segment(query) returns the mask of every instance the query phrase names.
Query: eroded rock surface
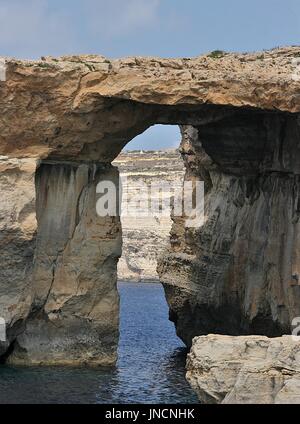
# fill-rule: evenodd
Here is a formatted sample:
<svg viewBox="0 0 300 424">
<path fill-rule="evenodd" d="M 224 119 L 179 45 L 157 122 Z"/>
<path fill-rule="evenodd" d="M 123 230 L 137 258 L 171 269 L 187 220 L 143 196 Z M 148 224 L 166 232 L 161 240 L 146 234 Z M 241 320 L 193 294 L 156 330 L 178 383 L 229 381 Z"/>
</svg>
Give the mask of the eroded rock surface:
<svg viewBox="0 0 300 424">
<path fill-rule="evenodd" d="M 159 274 L 165 285 L 171 319 L 176 323 L 178 335 L 190 346 L 193 336 L 211 333 L 238 335 L 245 334 L 263 334 L 271 337 L 290 333 L 292 320 L 300 314 L 299 259 L 299 182 L 300 166 L 299 157 L 300 135 L 299 119 L 297 115 L 284 115 L 238 110 L 231 116 L 215 123 L 194 128 L 184 127 L 182 149 L 188 169 L 186 179 L 204 179 L 206 188 L 205 203 L 205 224 L 198 228 L 185 228 L 183 219 L 175 219 L 169 251 L 161 260 Z"/>
<path fill-rule="evenodd" d="M 6 80 L 0 82 L 0 154 L 6 156 L 1 163 L 0 187 L 1 191 L 1 234 L 0 315 L 7 320 L 8 338 L 0 353 L 19 363 L 89 363 L 112 364 L 116 359 L 118 316 L 118 297 L 116 289 L 116 271 L 121 243 L 119 218 L 100 218 L 95 211 L 97 182 L 117 177 L 110 165 L 128 141 L 155 123 L 181 125 L 183 133 L 182 150 L 187 169 L 186 180 L 204 179 L 206 186 L 206 223 L 197 229 L 186 228 L 184 217 L 174 217 L 171 238 L 171 246 L 159 265 L 159 273 L 165 287 L 171 316 L 182 339 L 190 346 L 193 336 L 213 332 L 236 334 L 252 332 L 276 336 L 289 332 L 292 317 L 300 316 L 299 275 L 299 116 L 300 108 L 299 47 L 278 49 L 263 53 L 207 55 L 191 59 L 132 58 L 109 60 L 101 56 L 74 56 L 27 61 L 5 58 Z M 34 180 L 36 161 L 39 169 Z"/>
<path fill-rule="evenodd" d="M 187 359 L 187 379 L 199 397 L 200 402 L 207 403 L 238 404 L 282 404 L 287 403 L 300 404 L 300 338 L 293 340 L 291 336 L 286 336 L 271 339 L 263 336 L 245 336 L 235 337 L 215 335 L 209 335 L 195 338 L 189 355 Z"/>
<path fill-rule="evenodd" d="M 104 179 L 118 183 L 118 171 L 109 165 L 72 163 L 59 164 L 47 162 L 40 165 L 36 175 L 38 235 L 31 283 L 32 301 L 30 312 L 26 320 L 26 328 L 17 338 L 14 351 L 9 359 L 15 363 L 79 364 L 83 363 L 108 365 L 115 363 L 118 337 L 118 315 L 119 299 L 116 287 L 116 265 L 121 252 L 121 235 L 119 219 L 112 217 L 100 218 L 96 212 L 96 186 L 99 180 Z"/>
<path fill-rule="evenodd" d="M 3 355 L 9 346 L 14 346 L 8 361 L 19 364 L 113 364 L 116 360 L 116 353 L 118 338 L 118 321 L 119 299 L 116 287 L 117 274 L 116 269 L 117 261 L 121 253 L 121 232 L 119 219 L 111 217 L 102 218 L 96 215 L 96 185 L 102 177 L 118 184 L 118 171 L 107 164 L 60 163 L 50 162 L 40 163 L 35 176 L 36 162 L 28 159 L 1 159 L 1 192 L 4 197 L 1 214 L 1 245 L 2 251 L 1 296 L 0 300 L 1 316 L 6 320 L 8 341 L 1 344 Z"/>
<path fill-rule="evenodd" d="M 248 54 L 225 54 L 217 58 L 207 55 L 189 59 L 129 58 L 112 60 L 96 55 L 66 56 L 58 58 L 47 57 L 39 61 L 23 61 L 6 58 L 6 81 L 0 83 L 0 139 L 1 153 L 17 157 L 37 156 L 45 158 L 50 156 L 64 159 L 112 161 L 128 141 L 155 123 L 194 124 L 213 120 L 206 112 L 212 109 L 209 105 L 217 105 L 213 114 L 217 120 L 220 112 L 226 113 L 226 107 L 252 108 L 299 113 L 300 109 L 298 66 L 300 47 L 274 49 L 268 52 Z"/>
<path fill-rule="evenodd" d="M 19 333 L 23 329 L 25 320 L 31 306 L 31 291 L 33 260 L 37 226 L 35 208 L 35 177 L 36 161 L 29 159 L 19 159 L 0 156 L 0 185 L 1 199 L 0 222 L 0 240 L 1 252 L 0 259 L 1 263 L 0 282 L 0 316 L 5 319 L 7 330 L 7 342 L 0 342 L 0 354 L 4 354 Z"/>
</svg>

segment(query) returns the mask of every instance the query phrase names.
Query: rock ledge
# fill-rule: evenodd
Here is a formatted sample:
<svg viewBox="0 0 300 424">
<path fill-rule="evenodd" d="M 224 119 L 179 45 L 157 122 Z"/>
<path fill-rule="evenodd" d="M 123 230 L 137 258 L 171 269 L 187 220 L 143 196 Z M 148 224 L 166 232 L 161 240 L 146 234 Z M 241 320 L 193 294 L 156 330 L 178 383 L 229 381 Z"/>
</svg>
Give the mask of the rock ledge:
<svg viewBox="0 0 300 424">
<path fill-rule="evenodd" d="M 194 338 L 192 348 L 187 360 L 187 380 L 198 395 L 200 402 L 206 403 L 239 404 L 284 404 L 289 403 L 300 404 L 300 338 L 295 338 L 291 336 L 285 336 L 278 338 L 269 338 L 262 336 L 245 336 L 239 337 L 215 335 L 208 335 Z"/>
</svg>

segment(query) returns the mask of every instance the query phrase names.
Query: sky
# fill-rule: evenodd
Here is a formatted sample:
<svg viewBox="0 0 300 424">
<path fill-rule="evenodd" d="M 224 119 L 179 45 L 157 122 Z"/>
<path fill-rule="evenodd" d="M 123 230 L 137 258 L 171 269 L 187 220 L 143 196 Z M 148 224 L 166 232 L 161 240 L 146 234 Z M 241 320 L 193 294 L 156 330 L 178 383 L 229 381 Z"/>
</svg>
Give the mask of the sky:
<svg viewBox="0 0 300 424">
<path fill-rule="evenodd" d="M 0 56 L 10 56 L 28 59 L 49 55 L 57 56 L 67 54 L 93 53 L 104 55 L 111 58 L 129 56 L 191 57 L 214 50 L 237 51 L 243 52 L 272 48 L 278 46 L 300 44 L 300 0 L 144 0 L 0 0 Z M 139 145 L 135 144 L 135 148 L 157 148 L 157 138 L 161 137 L 161 147 L 167 147 L 174 144 L 174 137 L 179 136 L 177 128 L 165 128 L 160 126 L 148 130 L 144 137 L 139 135 Z"/>
</svg>

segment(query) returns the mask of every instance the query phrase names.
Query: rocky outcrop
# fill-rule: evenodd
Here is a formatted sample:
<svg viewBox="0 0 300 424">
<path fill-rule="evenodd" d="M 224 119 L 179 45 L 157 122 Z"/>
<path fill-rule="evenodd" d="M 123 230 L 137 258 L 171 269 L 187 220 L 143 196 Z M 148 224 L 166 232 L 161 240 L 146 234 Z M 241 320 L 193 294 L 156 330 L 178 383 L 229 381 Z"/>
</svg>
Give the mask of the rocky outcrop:
<svg viewBox="0 0 300 424">
<path fill-rule="evenodd" d="M 139 282 L 158 281 L 157 266 L 157 260 L 163 253 L 169 241 L 169 236 L 172 224 L 171 217 L 171 209 L 165 210 L 163 215 L 158 211 L 154 211 L 147 216 L 141 217 L 131 216 L 128 210 L 134 196 L 140 197 L 141 187 L 144 186 L 150 190 L 153 185 L 162 187 L 161 193 L 166 200 L 171 197 L 167 186 L 163 186 L 165 182 L 174 185 L 179 191 L 182 185 L 184 174 L 184 166 L 179 152 L 175 150 L 164 150 L 160 151 L 130 151 L 122 153 L 115 159 L 113 163 L 119 170 L 121 178 L 126 178 L 126 188 L 130 193 L 130 198 L 127 194 L 122 200 L 128 204 L 122 202 L 121 217 L 123 246 L 122 247 L 122 255 L 118 263 L 118 276 L 119 280 L 126 281 Z"/>
<path fill-rule="evenodd" d="M 118 171 L 108 165 L 74 163 L 64 163 L 64 167 L 52 161 L 40 163 L 35 175 L 35 161 L 3 159 L 1 165 L 1 188 L 5 198 L 2 223 L 3 274 L 1 276 L 1 312 L 8 328 L 8 339 L 3 348 L 13 346 L 9 361 L 18 364 L 111 364 L 115 363 L 118 335 L 118 295 L 116 287 L 112 282 L 116 277 L 116 264 L 120 255 L 121 237 L 119 218 L 100 218 L 96 213 L 96 184 L 102 177 L 114 181 L 118 184 Z M 38 233 L 35 241 L 37 227 Z"/>
<path fill-rule="evenodd" d="M 97 183 L 106 179 L 117 180 L 117 171 L 110 165 L 128 141 L 155 123 L 182 125 L 183 139 L 181 148 L 187 168 L 186 180 L 204 179 L 206 183 L 205 223 L 198 228 L 186 228 L 184 217 L 175 217 L 171 237 L 171 246 L 159 265 L 159 274 L 164 284 L 172 318 L 182 339 L 190 346 L 193 336 L 213 332 L 236 334 L 252 332 L 279 335 L 289 331 L 292 317 L 300 316 L 298 275 L 299 226 L 298 219 L 300 82 L 297 67 L 300 49 L 295 47 L 256 54 L 211 54 L 192 59 L 133 58 L 109 60 L 99 56 L 74 56 L 27 61 L 5 58 L 5 81 L 0 81 L 0 154 L 6 156 L 1 163 L 0 185 L 2 202 L 1 213 L 1 255 L 3 259 L 0 277 L 0 315 L 6 318 L 8 341 L 0 346 L 4 358 L 19 363 L 85 363 L 110 364 L 115 361 L 118 332 L 117 260 L 120 255 L 121 235 L 118 217 L 99 217 L 95 211 Z"/>
<path fill-rule="evenodd" d="M 300 113 L 298 67 L 300 47 L 294 47 L 253 54 L 238 54 L 206 55 L 189 59 L 129 58 L 117 60 L 110 60 L 97 55 L 53 57 L 46 57 L 39 61 L 23 61 L 6 58 L 6 81 L 0 81 L 1 134 L 0 139 L 1 153 L 14 157 L 30 157 L 51 158 L 103 161 L 109 162 L 115 158 L 128 141 L 155 123 L 196 125 L 212 122 L 230 113 L 230 108 L 249 108 L 294 113 Z"/>
<path fill-rule="evenodd" d="M 272 337 L 290 333 L 292 320 L 300 314 L 299 259 L 299 188 L 300 163 L 299 159 L 300 129 L 298 115 L 281 115 L 263 112 L 237 110 L 232 115 L 217 122 L 192 129 L 188 127 L 183 129 L 182 151 L 188 168 L 187 179 L 203 178 L 206 187 L 205 204 L 205 222 L 201 227 L 182 230 L 184 223 L 175 219 L 169 252 L 161 261 L 159 273 L 165 285 L 171 319 L 176 323 L 178 335 L 190 346 L 193 336 L 211 333 L 238 335 L 245 334 L 261 334 Z"/>
<path fill-rule="evenodd" d="M 5 320 L 7 328 L 7 342 L 0 342 L 0 355 L 4 355 L 10 345 L 16 338 L 19 332 L 23 330 L 25 320 L 31 306 L 31 291 L 33 260 L 37 226 L 35 208 L 35 179 L 36 161 L 29 159 L 17 159 L 0 156 L 0 185 L 1 199 L 0 222 L 0 240 L 1 252 L 0 259 L 1 263 L 0 282 L 0 305 L 1 317 Z"/>
<path fill-rule="evenodd" d="M 103 218 L 96 215 L 96 183 L 103 178 L 118 183 L 118 171 L 108 165 L 73 163 L 58 164 L 50 161 L 41 163 L 36 174 L 36 210 L 38 229 L 31 285 L 31 307 L 26 319 L 26 326 L 17 338 L 10 360 L 15 363 L 74 364 L 78 363 L 101 364 L 114 364 L 116 357 L 118 330 L 118 295 L 116 287 L 112 283 L 116 277 L 116 264 L 120 255 L 121 235 L 119 219 L 111 217 Z"/>
<path fill-rule="evenodd" d="M 300 404 L 300 338 L 294 340 L 290 335 L 271 339 L 261 336 L 247 336 L 235 337 L 215 335 L 201 336 L 194 339 L 192 348 L 187 360 L 187 379 L 197 394 L 201 403 L 244 404 L 282 404 L 289 403 Z"/>
</svg>

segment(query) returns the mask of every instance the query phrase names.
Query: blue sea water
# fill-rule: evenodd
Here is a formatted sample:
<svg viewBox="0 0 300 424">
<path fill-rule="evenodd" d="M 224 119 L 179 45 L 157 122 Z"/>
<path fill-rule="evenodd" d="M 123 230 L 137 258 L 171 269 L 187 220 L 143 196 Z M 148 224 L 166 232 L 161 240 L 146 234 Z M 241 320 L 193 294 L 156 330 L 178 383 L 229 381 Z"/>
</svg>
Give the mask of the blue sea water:
<svg viewBox="0 0 300 424">
<path fill-rule="evenodd" d="M 154 283 L 136 284 L 121 282 L 119 286 L 119 292 L 121 297 L 119 358 L 116 368 L 112 369 L 79 368 L 61 367 L 16 367 L 4 365 L 0 367 L 0 403 L 84 403 L 88 404 L 107 403 L 121 404 L 140 403 L 197 403 L 197 399 L 185 380 L 184 373 L 186 351 L 183 344 L 176 336 L 173 324 L 168 321 L 168 310 L 162 286 Z"/>
</svg>

